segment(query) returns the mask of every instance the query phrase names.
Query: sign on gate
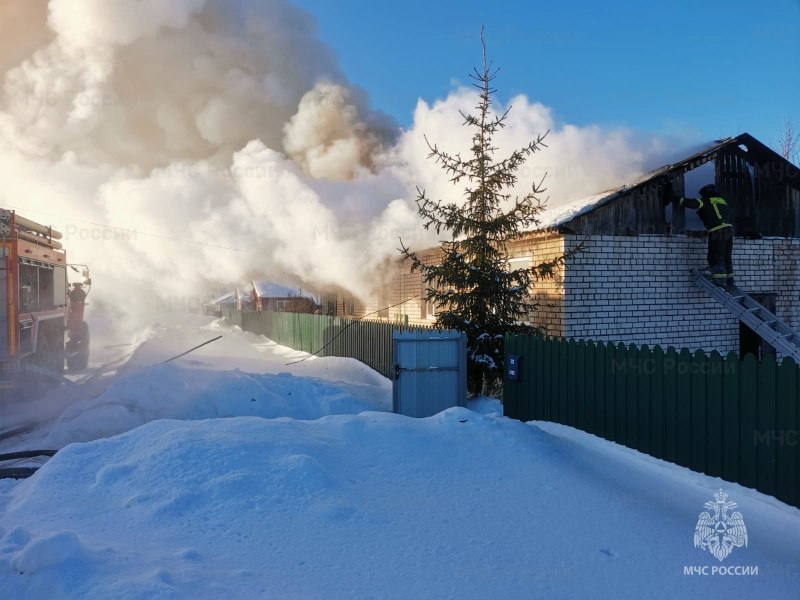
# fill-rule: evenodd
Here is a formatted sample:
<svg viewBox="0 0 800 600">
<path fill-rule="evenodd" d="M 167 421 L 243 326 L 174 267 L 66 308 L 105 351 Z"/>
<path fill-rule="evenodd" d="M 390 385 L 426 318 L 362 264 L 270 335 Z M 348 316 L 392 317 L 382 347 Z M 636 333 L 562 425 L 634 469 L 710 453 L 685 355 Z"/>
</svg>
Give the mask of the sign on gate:
<svg viewBox="0 0 800 600">
<path fill-rule="evenodd" d="M 392 337 L 394 370 L 393 393 L 393 412 L 414 417 L 428 417 L 453 406 L 466 406 L 466 334 L 454 331 L 419 330 L 415 331 L 395 331 Z"/>
</svg>

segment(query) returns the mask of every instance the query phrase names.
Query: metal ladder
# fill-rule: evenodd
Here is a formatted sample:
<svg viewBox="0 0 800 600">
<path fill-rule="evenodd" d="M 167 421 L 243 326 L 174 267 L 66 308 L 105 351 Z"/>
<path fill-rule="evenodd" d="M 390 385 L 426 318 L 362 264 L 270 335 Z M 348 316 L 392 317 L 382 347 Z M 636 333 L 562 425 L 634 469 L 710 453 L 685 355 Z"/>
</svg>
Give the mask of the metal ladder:
<svg viewBox="0 0 800 600">
<path fill-rule="evenodd" d="M 726 307 L 730 312 L 754 331 L 764 340 L 778 350 L 785 356 L 790 356 L 800 364 L 800 336 L 776 316 L 746 293 L 733 285 L 726 288 L 718 286 L 700 271 L 693 269 L 691 272 L 697 284 L 708 291 L 710 295 Z"/>
</svg>

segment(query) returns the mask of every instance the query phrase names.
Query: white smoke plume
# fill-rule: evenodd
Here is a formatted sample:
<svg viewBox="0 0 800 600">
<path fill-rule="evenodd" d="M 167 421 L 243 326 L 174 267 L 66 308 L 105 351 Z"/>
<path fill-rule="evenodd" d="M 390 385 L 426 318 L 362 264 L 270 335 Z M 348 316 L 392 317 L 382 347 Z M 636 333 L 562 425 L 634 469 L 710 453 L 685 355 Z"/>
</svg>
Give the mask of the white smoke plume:
<svg viewBox="0 0 800 600">
<path fill-rule="evenodd" d="M 374 168 L 374 156 L 380 153 L 385 139 L 390 137 L 390 124 L 373 117 L 371 125 L 360 118 L 365 111 L 354 103 L 351 90 L 332 83 L 319 83 L 302 97 L 295 114 L 285 126 L 284 147 L 289 156 L 302 165 L 307 173 L 313 177 L 339 179 L 344 175 L 349 179 L 354 177 L 358 167 Z"/>
<path fill-rule="evenodd" d="M 543 199 L 554 205 L 589 196 L 626 182 L 658 164 L 653 163 L 669 149 L 665 140 L 652 136 L 644 136 L 622 129 L 607 131 L 598 126 L 581 127 L 557 122 L 552 109 L 518 95 L 505 104 L 498 103 L 493 106 L 495 114 L 501 114 L 510 107 L 506 126 L 497 133 L 495 140 L 498 150 L 494 158 L 499 161 L 512 151 L 525 146 L 539 135 L 548 132 L 544 140 L 546 147 L 531 156 L 518 171 L 518 192 L 523 194 L 529 192 L 532 184 L 544 181 Z M 403 163 L 410 165 L 408 171 L 414 175 L 417 184 L 426 188 L 430 197 L 453 198 L 464 190 L 454 188 L 439 166 L 428 158 L 429 150 L 423 134 L 433 143 L 450 153 L 461 152 L 464 157 L 468 156 L 474 130 L 463 126 L 460 112 L 473 113 L 480 96 L 474 88 L 457 87 L 444 99 L 430 103 L 420 100 L 415 110 L 413 130 L 406 133 L 397 148 Z"/>
<path fill-rule="evenodd" d="M 94 303 L 130 316 L 160 308 L 178 308 L 216 288 L 252 277 L 269 278 L 314 289 L 337 284 L 365 297 L 371 293 L 375 270 L 387 257 L 397 257 L 398 236 L 418 248 L 437 240 L 421 230 L 414 203 L 416 186 L 425 187 L 433 198 L 460 199 L 461 193 L 428 157 L 423 135 L 451 152 L 468 153 L 470 135 L 458 112 L 476 106 L 475 91 L 458 87 L 445 99 L 418 102 L 412 128 L 400 132 L 385 115 L 371 109 L 365 96 L 340 71 L 333 55 L 318 38 L 313 18 L 286 0 L 70 0 L 30 1 L 0 0 L 0 206 L 63 230 L 69 259 L 92 266 Z M 507 127 L 497 139 L 502 151 L 522 145 L 549 128 L 548 147 L 519 173 L 526 186 L 547 172 L 548 195 L 554 204 L 590 194 L 638 175 L 662 149 L 657 142 L 625 132 L 560 125 L 547 107 L 517 96 Z"/>
<path fill-rule="evenodd" d="M 177 160 L 219 158 L 224 162 L 254 138 L 282 151 L 283 128 L 300 106 L 307 114 L 325 114 L 324 102 L 331 97 L 349 98 L 348 90 L 337 91 L 346 84 L 329 52 L 317 38 L 312 19 L 283 0 L 262 1 L 152 0 L 51 0 L 47 23 L 57 37 L 19 66 L 8 71 L 4 80 L 6 117 L 0 120 L 1 130 L 26 153 L 55 156 L 72 151 L 85 163 L 108 163 L 149 169 Z M 307 154 L 315 154 L 314 143 L 329 144 L 347 138 L 354 147 L 363 139 L 373 148 L 375 138 L 359 118 L 369 112 L 362 106 L 340 105 L 350 113 L 338 131 L 304 142 L 301 130 L 293 134 L 292 147 L 303 147 Z M 348 176 L 356 166 L 340 159 L 340 172 L 329 166 L 326 177 Z M 326 92 L 305 99 L 318 84 Z M 348 156 L 355 161 L 367 152 L 361 150 Z M 353 133 L 343 133 L 342 127 L 352 128 Z"/>
</svg>

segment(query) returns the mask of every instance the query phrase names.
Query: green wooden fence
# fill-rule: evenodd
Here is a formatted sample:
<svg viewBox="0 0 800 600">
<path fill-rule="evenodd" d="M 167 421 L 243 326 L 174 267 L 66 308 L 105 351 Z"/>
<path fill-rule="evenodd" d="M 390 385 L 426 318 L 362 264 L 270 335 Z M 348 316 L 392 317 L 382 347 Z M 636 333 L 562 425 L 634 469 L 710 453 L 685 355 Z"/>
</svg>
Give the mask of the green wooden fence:
<svg viewBox="0 0 800 600">
<path fill-rule="evenodd" d="M 239 326 L 244 330 L 265 336 L 277 343 L 298 350 L 324 356 L 334 356 L 355 358 L 388 378 L 393 378 L 392 345 L 392 333 L 397 330 L 408 330 L 429 329 L 422 326 L 409 326 L 398 324 L 301 313 L 238 310 L 234 308 L 223 307 L 223 316 L 228 323 Z"/>
<path fill-rule="evenodd" d="M 800 508 L 800 367 L 787 357 L 778 364 L 770 355 L 759 362 L 750 354 L 742 360 L 733 352 L 724 359 L 716 352 L 706 356 L 705 352 L 630 346 L 528 336 L 506 336 L 506 354 L 522 356 L 520 381 L 504 381 L 504 414 L 516 419 L 553 421 L 571 426 L 673 463 L 761 491 Z"/>
</svg>

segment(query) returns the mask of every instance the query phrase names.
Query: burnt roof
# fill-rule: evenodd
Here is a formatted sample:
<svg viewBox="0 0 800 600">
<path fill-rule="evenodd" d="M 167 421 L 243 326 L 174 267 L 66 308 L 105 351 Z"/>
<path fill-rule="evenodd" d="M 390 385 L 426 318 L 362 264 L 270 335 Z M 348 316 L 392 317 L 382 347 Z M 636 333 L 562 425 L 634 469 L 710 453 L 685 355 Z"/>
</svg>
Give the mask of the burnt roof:
<svg viewBox="0 0 800 600">
<path fill-rule="evenodd" d="M 800 182 L 800 169 L 792 163 L 748 133 L 743 133 L 736 136 L 710 142 L 684 159 L 664 165 L 649 172 L 632 182 L 546 211 L 542 214 L 540 228 L 545 229 L 557 228 L 567 224 L 578 217 L 586 214 L 667 174 L 683 174 L 717 158 L 720 152 L 732 146 L 742 146 L 747 153 L 759 157 L 761 161 L 776 161 L 782 163 L 786 173 L 792 179 Z"/>
</svg>

